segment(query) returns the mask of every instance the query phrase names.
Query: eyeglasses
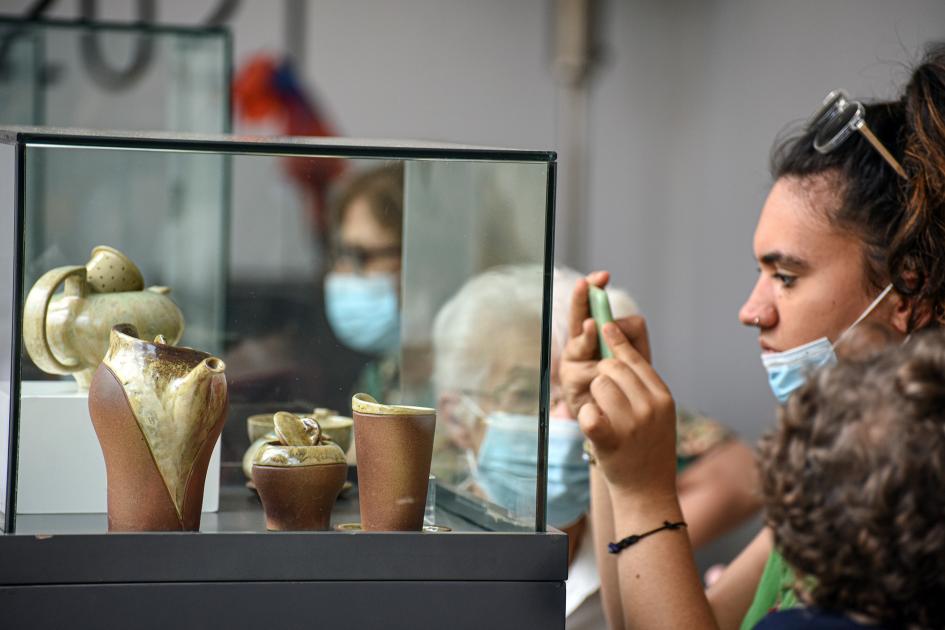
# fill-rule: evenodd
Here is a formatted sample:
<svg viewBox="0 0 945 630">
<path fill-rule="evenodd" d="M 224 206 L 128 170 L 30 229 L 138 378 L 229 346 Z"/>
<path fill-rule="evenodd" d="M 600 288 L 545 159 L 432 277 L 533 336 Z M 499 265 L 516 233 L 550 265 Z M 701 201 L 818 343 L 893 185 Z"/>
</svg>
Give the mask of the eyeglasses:
<svg viewBox="0 0 945 630">
<path fill-rule="evenodd" d="M 851 100 L 843 90 L 834 90 L 827 95 L 820 109 L 812 116 L 807 129 L 815 132 L 813 144 L 815 149 L 823 154 L 833 151 L 855 132 L 859 131 L 892 168 L 902 177 L 906 178 L 905 171 L 901 165 L 869 128 L 865 120 L 865 109 L 861 102 Z"/>
<path fill-rule="evenodd" d="M 334 255 L 334 259 L 335 263 L 345 263 L 351 266 L 355 273 L 361 273 L 372 263 L 377 260 L 385 259 L 398 258 L 402 255 L 402 250 L 399 245 L 371 248 L 339 244 L 335 246 Z"/>
<path fill-rule="evenodd" d="M 490 410 L 499 410 L 517 413 L 537 413 L 540 394 L 540 377 L 538 369 L 522 366 L 511 369 L 503 383 L 488 391 L 475 389 L 459 388 L 458 393 L 469 400 L 473 401 L 480 406 L 485 405 Z"/>
</svg>

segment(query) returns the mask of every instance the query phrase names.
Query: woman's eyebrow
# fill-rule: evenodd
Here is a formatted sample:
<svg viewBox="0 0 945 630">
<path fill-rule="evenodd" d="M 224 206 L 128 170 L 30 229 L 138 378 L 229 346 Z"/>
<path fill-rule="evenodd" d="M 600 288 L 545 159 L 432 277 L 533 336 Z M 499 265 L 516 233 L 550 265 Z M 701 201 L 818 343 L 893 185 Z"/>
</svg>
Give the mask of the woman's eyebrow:
<svg viewBox="0 0 945 630">
<path fill-rule="evenodd" d="M 763 254 L 759 259 L 760 263 L 769 266 L 778 266 L 798 272 L 806 271 L 810 268 L 810 264 L 806 261 L 796 256 L 777 251 L 774 251 Z"/>
</svg>

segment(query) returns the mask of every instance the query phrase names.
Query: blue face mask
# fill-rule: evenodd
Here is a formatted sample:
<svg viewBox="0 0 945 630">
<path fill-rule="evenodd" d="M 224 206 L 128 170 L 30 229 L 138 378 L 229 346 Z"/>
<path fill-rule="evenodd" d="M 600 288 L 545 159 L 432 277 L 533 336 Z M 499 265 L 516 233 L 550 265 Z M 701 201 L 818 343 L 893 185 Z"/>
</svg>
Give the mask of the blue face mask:
<svg viewBox="0 0 945 630">
<path fill-rule="evenodd" d="M 379 355 L 396 348 L 399 341 L 400 325 L 399 303 L 397 289 L 398 276 L 394 274 L 377 274 L 360 275 L 351 273 L 329 272 L 325 280 L 326 315 L 334 334 L 348 347 L 361 352 Z"/>
<path fill-rule="evenodd" d="M 538 462 L 538 420 L 535 416 L 498 412 L 488 416 L 486 434 L 479 449 L 477 480 L 493 502 L 508 509 L 515 514 L 527 514 L 534 511 L 537 468 Z M 563 418 L 550 418 L 548 448 L 547 520 L 552 526 L 563 527 L 572 524 L 588 511 L 590 502 L 589 473 L 588 465 L 583 459 L 583 446 L 584 438 L 576 421 Z"/>
<path fill-rule="evenodd" d="M 762 362 L 768 374 L 769 385 L 778 401 L 783 404 L 787 401 L 791 394 L 805 383 L 809 374 L 824 366 L 836 363 L 837 359 L 834 349 L 836 345 L 831 343 L 826 336 L 784 352 L 761 354 Z M 890 283 L 843 334 L 838 338 L 837 344 L 847 335 L 880 304 L 893 287 Z"/>
</svg>

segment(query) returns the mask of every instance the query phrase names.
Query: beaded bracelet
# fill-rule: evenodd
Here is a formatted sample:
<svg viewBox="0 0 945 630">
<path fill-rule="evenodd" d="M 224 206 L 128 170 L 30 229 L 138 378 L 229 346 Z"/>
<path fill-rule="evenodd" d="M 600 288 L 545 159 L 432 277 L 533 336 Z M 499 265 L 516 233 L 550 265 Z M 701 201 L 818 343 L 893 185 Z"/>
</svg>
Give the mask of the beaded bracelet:
<svg viewBox="0 0 945 630">
<path fill-rule="evenodd" d="M 687 527 L 687 524 L 683 521 L 672 523 L 668 521 L 664 521 L 662 526 L 641 534 L 634 534 L 626 537 L 617 542 L 613 542 L 608 544 L 609 553 L 614 554 L 618 554 L 624 549 L 635 544 L 644 538 L 661 531 L 668 530 L 677 530 L 683 527 Z"/>
</svg>

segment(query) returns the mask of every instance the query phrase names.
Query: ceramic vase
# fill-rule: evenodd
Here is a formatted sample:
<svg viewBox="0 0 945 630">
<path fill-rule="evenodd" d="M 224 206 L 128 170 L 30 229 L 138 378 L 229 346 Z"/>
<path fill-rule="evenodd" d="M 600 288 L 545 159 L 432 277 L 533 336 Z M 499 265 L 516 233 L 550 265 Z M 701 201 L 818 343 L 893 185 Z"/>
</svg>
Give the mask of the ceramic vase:
<svg viewBox="0 0 945 630">
<path fill-rule="evenodd" d="M 161 337 L 152 342 L 140 339 L 134 326 L 123 324 L 112 328 L 107 354 L 95 372 L 89 391 L 89 411 L 106 463 L 108 518 L 108 531 L 195 531 L 199 529 L 205 479 L 210 458 L 225 421 L 227 408 L 227 386 L 223 361 L 204 352 L 166 344 Z"/>
<path fill-rule="evenodd" d="M 367 394 L 356 394 L 352 404 L 357 461 L 361 527 L 364 531 L 418 531 L 422 528 L 431 462 L 436 415 L 433 408 L 388 405 L 380 404 Z"/>
</svg>

